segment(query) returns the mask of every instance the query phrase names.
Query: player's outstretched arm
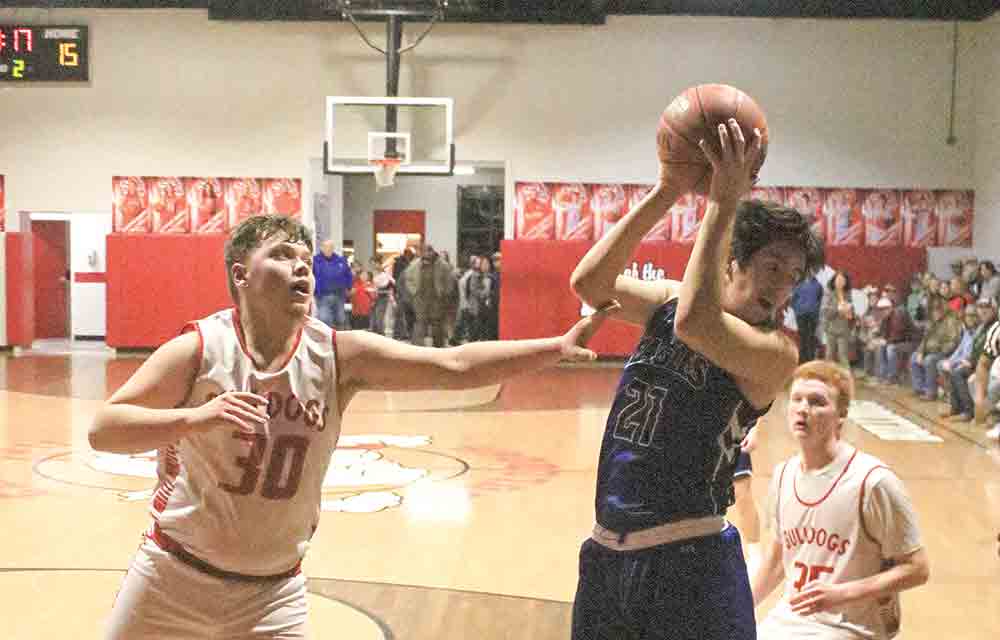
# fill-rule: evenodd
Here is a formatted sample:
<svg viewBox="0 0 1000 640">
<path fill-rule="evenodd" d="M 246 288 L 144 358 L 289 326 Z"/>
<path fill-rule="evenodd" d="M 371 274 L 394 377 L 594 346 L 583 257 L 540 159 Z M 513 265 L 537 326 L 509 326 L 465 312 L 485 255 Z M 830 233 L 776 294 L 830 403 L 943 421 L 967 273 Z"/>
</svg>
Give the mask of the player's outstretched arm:
<svg viewBox="0 0 1000 640">
<path fill-rule="evenodd" d="M 617 305 L 610 305 L 576 323 L 567 333 L 561 336 L 541 339 L 477 342 L 449 348 L 432 348 L 415 346 L 363 331 L 342 332 L 337 335 L 337 359 L 342 397 L 349 398 L 353 392 L 361 390 L 401 390 L 462 389 L 488 385 L 518 374 L 551 366 L 561 361 L 588 361 L 596 358 L 596 354 L 585 346 L 609 314 L 617 311 Z"/>
<path fill-rule="evenodd" d="M 752 179 L 761 151 L 761 135 L 756 130 L 748 148 L 741 129 L 734 119 L 727 126 L 719 125 L 720 152 L 714 152 L 703 140 L 701 145 L 713 166 L 713 171 L 708 206 L 681 284 L 675 327 L 677 335 L 691 348 L 701 353 L 714 363 L 740 378 L 751 381 L 763 397 L 773 396 L 797 365 L 798 355 L 794 343 L 780 331 L 765 332 L 724 311 L 722 304 L 723 273 L 729 261 L 735 217 L 739 200 L 751 190 Z"/>
<path fill-rule="evenodd" d="M 675 185 L 666 169 L 661 169 L 660 181 L 644 198 L 586 253 L 571 275 L 570 284 L 577 296 L 595 309 L 613 300 L 617 300 L 622 308 L 615 318 L 644 326 L 657 307 L 675 294 L 677 282 L 667 280 L 645 281 L 622 275 L 642 239 L 667 212 L 684 190 L 682 186 Z"/>
<path fill-rule="evenodd" d="M 782 546 L 778 540 L 774 539 L 765 549 L 764 556 L 754 575 L 750 576 L 754 607 L 759 606 L 781 583 L 785 576 L 782 561 Z"/>
<path fill-rule="evenodd" d="M 89 444 L 96 450 L 118 453 L 139 453 L 175 443 L 189 434 L 212 428 L 227 427 L 250 431 L 253 424 L 266 422 L 266 398 L 250 393 L 228 392 L 208 400 L 202 406 L 191 408 L 178 408 L 187 401 L 200 364 L 200 344 L 197 332 L 189 332 L 173 339 L 156 350 L 129 379 L 99 410 L 89 431 Z"/>
</svg>

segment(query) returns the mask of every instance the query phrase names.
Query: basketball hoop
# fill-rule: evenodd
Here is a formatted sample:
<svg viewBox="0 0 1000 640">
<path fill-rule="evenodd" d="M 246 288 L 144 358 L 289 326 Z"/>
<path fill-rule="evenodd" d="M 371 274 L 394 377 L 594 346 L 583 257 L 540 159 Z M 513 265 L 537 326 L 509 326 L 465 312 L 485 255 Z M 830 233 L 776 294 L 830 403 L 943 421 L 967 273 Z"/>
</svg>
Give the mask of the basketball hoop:
<svg viewBox="0 0 1000 640">
<path fill-rule="evenodd" d="M 393 186 L 396 173 L 401 163 L 401 158 L 387 158 L 370 159 L 370 164 L 372 165 L 377 189 L 381 189 Z"/>
</svg>

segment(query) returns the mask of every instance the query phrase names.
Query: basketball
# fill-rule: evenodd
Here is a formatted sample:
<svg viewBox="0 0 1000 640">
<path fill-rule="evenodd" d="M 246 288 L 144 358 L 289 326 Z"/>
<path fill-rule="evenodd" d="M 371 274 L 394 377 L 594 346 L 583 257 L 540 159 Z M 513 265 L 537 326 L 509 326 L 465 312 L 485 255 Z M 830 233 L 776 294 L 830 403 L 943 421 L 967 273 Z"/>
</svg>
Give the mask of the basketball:
<svg viewBox="0 0 1000 640">
<path fill-rule="evenodd" d="M 658 155 L 662 164 L 667 165 L 672 176 L 680 179 L 682 184 L 689 185 L 687 189 L 700 194 L 706 194 L 710 184 L 712 168 L 710 162 L 698 145 L 700 139 L 705 139 L 714 149 L 719 150 L 718 125 L 725 123 L 731 118 L 735 118 L 739 124 L 749 147 L 753 138 L 753 129 L 759 129 L 762 136 L 762 151 L 755 174 L 759 171 L 766 157 L 768 138 L 767 122 L 764 112 L 750 96 L 735 87 L 719 84 L 706 84 L 688 88 L 675 98 L 664 111 L 659 121 L 657 132 Z"/>
</svg>

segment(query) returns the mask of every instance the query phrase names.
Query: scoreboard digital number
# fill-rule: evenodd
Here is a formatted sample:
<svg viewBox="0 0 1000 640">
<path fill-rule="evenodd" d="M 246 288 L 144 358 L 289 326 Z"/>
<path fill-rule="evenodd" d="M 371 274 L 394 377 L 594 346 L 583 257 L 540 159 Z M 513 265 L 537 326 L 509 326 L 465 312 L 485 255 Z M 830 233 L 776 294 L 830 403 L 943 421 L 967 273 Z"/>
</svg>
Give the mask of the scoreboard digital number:
<svg viewBox="0 0 1000 640">
<path fill-rule="evenodd" d="M 89 80 L 88 26 L 18 25 L 0 25 L 0 82 L 85 82 Z"/>
</svg>

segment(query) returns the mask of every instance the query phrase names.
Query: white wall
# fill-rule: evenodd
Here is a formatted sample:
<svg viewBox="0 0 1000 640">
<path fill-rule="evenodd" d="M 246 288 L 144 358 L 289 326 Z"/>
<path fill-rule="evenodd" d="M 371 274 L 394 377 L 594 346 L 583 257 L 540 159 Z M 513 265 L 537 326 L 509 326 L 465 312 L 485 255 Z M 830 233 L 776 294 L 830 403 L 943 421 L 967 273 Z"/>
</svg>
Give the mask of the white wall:
<svg viewBox="0 0 1000 640">
<path fill-rule="evenodd" d="M 373 211 L 379 209 L 396 210 L 403 209 L 424 210 L 426 214 L 426 242 L 432 245 L 439 251 L 448 251 L 453 260 L 457 260 L 457 186 L 478 185 L 504 185 L 504 171 L 499 169 L 478 170 L 476 174 L 446 177 L 397 176 L 394 187 L 376 191 L 373 176 L 348 176 L 343 179 L 343 238 L 354 241 L 356 259 L 364 263 L 373 255 Z"/>
<path fill-rule="evenodd" d="M 73 279 L 71 287 L 71 312 L 72 336 L 106 336 L 106 283 L 84 283 L 76 282 L 76 274 L 92 272 L 101 273 L 106 272 L 106 237 L 112 230 L 111 214 L 74 214 L 70 220 L 70 262 Z"/>
<path fill-rule="evenodd" d="M 977 254 L 1000 261 L 1000 13 L 977 26 L 973 62 L 977 67 L 980 74 L 977 78 L 975 99 L 976 139 L 975 167 L 976 211 L 974 241 Z"/>
<path fill-rule="evenodd" d="M 768 184 L 965 188 L 980 184 L 986 205 L 998 201 L 980 176 L 996 175 L 996 143 L 974 163 L 973 144 L 998 103 L 986 101 L 973 110 L 971 100 L 976 85 L 996 97 L 997 35 L 976 25 L 962 25 L 962 57 L 956 120 L 959 145 L 946 146 L 951 59 L 951 23 L 922 21 L 781 20 L 643 16 L 611 18 L 605 27 L 440 24 L 419 47 L 403 56 L 401 94 L 454 96 L 458 158 L 509 162 L 509 179 L 650 180 L 655 177 L 654 128 L 661 109 L 684 86 L 711 81 L 733 83 L 755 96 L 769 114 L 773 145 L 762 179 Z M 210 22 L 205 11 L 19 10 L 17 20 L 88 23 L 91 27 L 92 81 L 89 86 L 22 86 L 7 88 L 0 99 L 0 121 L 9 123 L 0 142 L 0 173 L 6 173 L 10 210 L 107 211 L 112 174 L 309 176 L 309 160 L 321 154 L 325 95 L 383 95 L 385 64 L 345 23 Z M 385 28 L 375 22 L 365 27 L 379 40 Z M 11 10 L 0 10 L 0 18 L 11 19 Z"/>
</svg>

